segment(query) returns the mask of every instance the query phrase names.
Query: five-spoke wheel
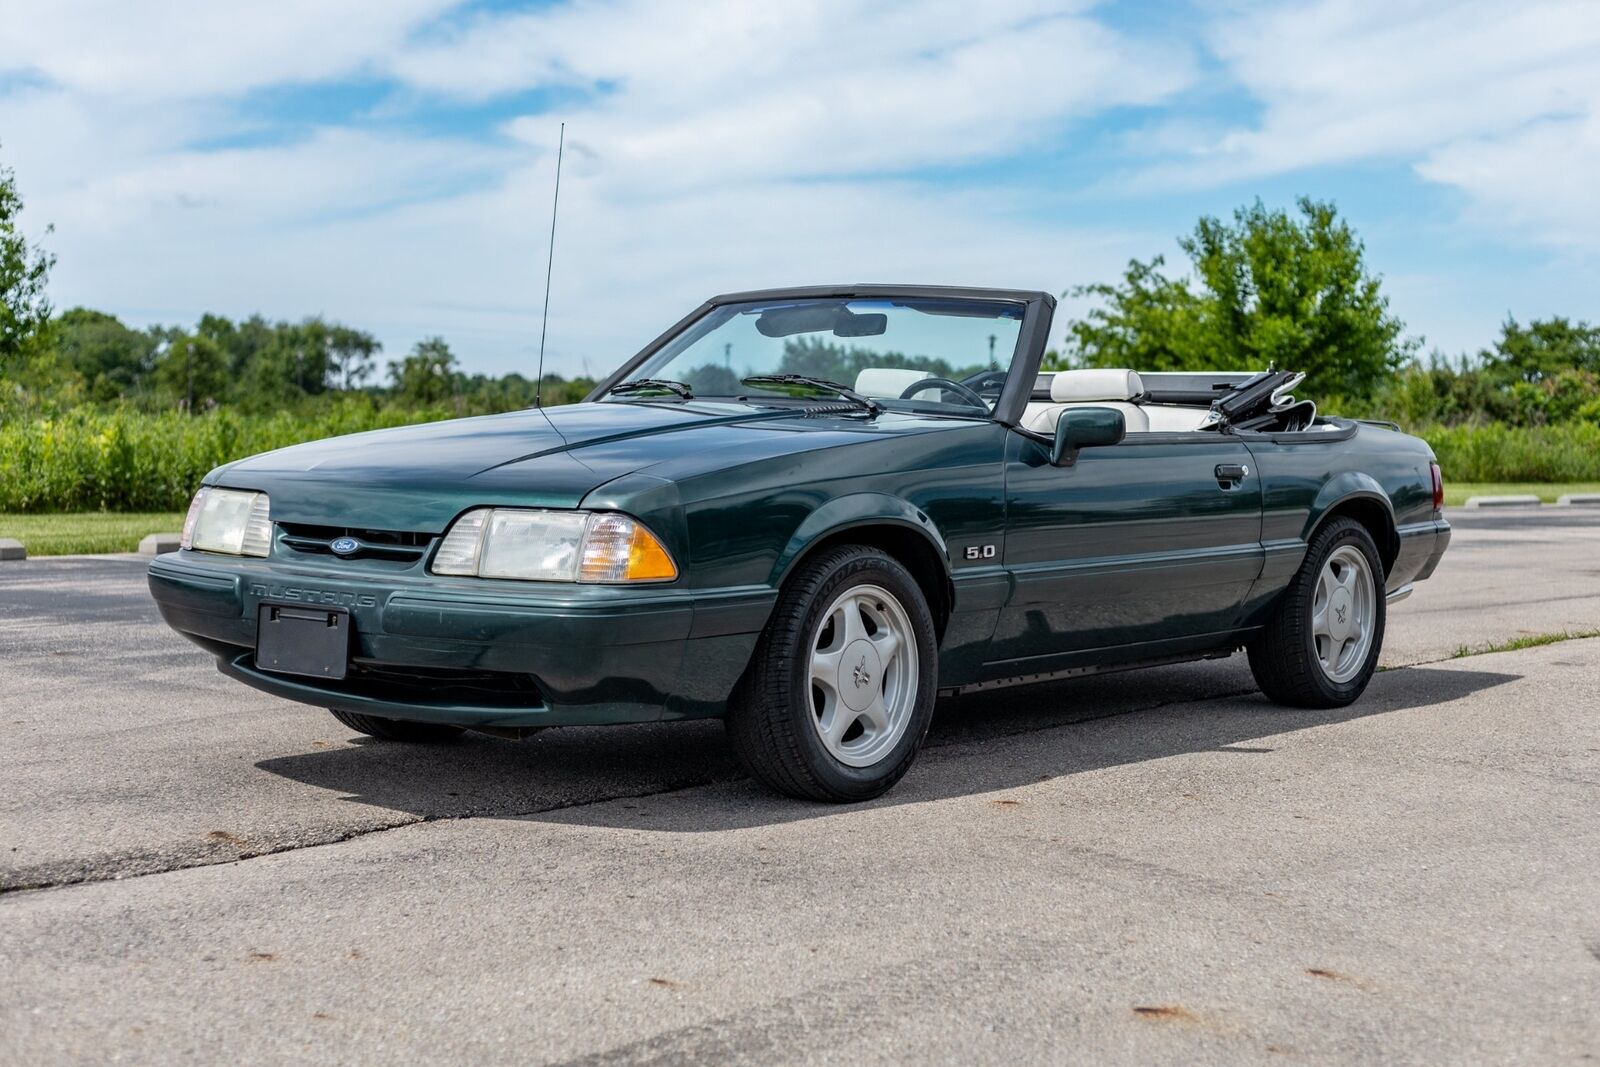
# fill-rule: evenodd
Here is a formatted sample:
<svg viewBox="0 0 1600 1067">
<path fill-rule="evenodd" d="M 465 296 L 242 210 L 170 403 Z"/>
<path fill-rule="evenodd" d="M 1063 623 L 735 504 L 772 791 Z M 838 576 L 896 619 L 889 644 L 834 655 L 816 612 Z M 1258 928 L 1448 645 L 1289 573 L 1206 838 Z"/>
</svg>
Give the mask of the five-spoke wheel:
<svg viewBox="0 0 1600 1067">
<path fill-rule="evenodd" d="M 1355 545 L 1347 544 L 1335 549 L 1320 570 L 1313 599 L 1311 625 L 1317 660 L 1325 675 L 1333 682 L 1346 682 L 1360 671 L 1371 645 L 1376 617 L 1374 609 L 1375 593 L 1373 577 L 1365 556 Z"/>
<path fill-rule="evenodd" d="M 803 563 L 783 586 L 770 623 L 759 641 L 749 671 L 731 702 L 727 726 L 736 754 L 751 773 L 773 787 L 794 796 L 838 802 L 864 800 L 881 794 L 905 773 L 920 746 L 932 714 L 937 682 L 937 651 L 933 619 L 922 590 L 904 566 L 880 550 L 863 546 L 843 546 L 824 551 Z"/>
<path fill-rule="evenodd" d="M 821 615 L 811 654 L 809 705 L 824 748 L 842 763 L 854 767 L 872 766 L 899 741 L 912 717 L 918 690 L 918 654 L 909 615 L 894 595 L 877 585 L 859 585 L 842 592 Z"/>
<path fill-rule="evenodd" d="M 1336 707 L 1351 703 L 1362 693 L 1376 668 L 1385 626 L 1384 568 L 1373 538 L 1364 526 L 1350 518 L 1336 518 L 1319 529 L 1309 543 L 1306 557 L 1261 634 L 1247 645 L 1252 672 L 1264 693 L 1279 703 L 1308 707 Z"/>
</svg>

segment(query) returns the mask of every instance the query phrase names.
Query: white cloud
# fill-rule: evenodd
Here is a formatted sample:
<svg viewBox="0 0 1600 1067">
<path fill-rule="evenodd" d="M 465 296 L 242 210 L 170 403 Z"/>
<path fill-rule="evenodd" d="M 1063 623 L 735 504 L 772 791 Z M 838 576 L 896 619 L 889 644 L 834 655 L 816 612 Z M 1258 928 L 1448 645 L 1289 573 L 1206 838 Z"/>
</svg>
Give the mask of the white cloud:
<svg viewBox="0 0 1600 1067">
<path fill-rule="evenodd" d="M 656 185 L 700 186 L 733 179 L 882 172 L 1013 155 L 1058 136 L 1062 119 L 1126 104 L 1149 104 L 1167 97 L 1193 76 L 1186 54 L 1129 41 L 1058 3 L 889 4 L 844 0 L 815 4 L 755 5 L 736 0 L 681 6 L 636 1 L 566 7 L 545 13 L 480 19 L 443 42 L 400 53 L 392 69 L 417 86 L 471 96 L 555 83 L 610 86 L 606 95 L 573 117 L 608 167 Z M 512 133 L 543 140 L 550 121 L 542 117 L 513 124 Z"/>
<path fill-rule="evenodd" d="M 1327 195 L 1319 169 L 1376 159 L 1415 167 L 1423 179 L 1460 190 L 1472 227 L 1557 246 L 1571 259 L 1592 263 L 1600 225 L 1595 186 L 1600 80 L 1600 15 L 1591 1 L 1451 4 L 1409 0 L 1229 5 L 1210 15 L 1202 38 L 1218 63 L 1206 84 L 1193 49 L 1153 23 L 1119 30 L 1088 0 L 812 0 L 808 2 L 577 0 L 518 13 L 458 7 L 460 0 L 287 0 L 275 3 L 0 3 L 0 157 L 19 171 L 31 225 L 56 222 L 56 302 L 104 307 L 139 321 L 191 321 L 202 311 L 291 317 L 321 312 L 380 332 L 392 357 L 425 333 L 443 333 L 480 369 L 524 367 L 536 341 L 556 122 L 569 122 L 550 337 L 555 365 L 605 369 L 711 291 L 827 280 L 939 281 L 1049 288 L 1113 276 L 1128 257 L 1156 252 L 1200 210 L 1226 210 L 1227 203 L 1167 197 L 1175 186 L 1214 188 L 1283 173 L 1313 173 L 1306 190 Z M 1034 159 L 1069 154 L 1086 123 L 1131 106 L 1152 119 L 1136 133 L 1099 132 L 1098 149 L 1147 166 L 1142 175 L 1108 174 L 1102 189 L 1056 188 Z M 298 98 L 355 81 L 395 86 L 374 111 L 325 126 L 275 125 L 273 87 L 301 86 Z M 1450 288 L 1453 272 L 1410 262 L 1420 307 L 1399 310 L 1437 340 L 1429 306 L 1456 319 L 1492 286 Z M 490 131 L 407 127 L 408 108 L 471 108 L 544 99 Z M 1246 122 L 1216 109 L 1240 90 L 1259 105 Z M 1143 231 L 1103 224 L 1138 207 Z M 1593 278 L 1583 266 L 1555 278 Z"/>
<path fill-rule="evenodd" d="M 1486 226 L 1505 232 L 1523 234 L 1537 241 L 1593 255 L 1600 242 L 1600 114 L 1591 111 L 1580 117 L 1539 121 L 1499 137 L 1487 137 L 1453 142 L 1434 151 L 1418 166 L 1418 172 L 1428 179 L 1460 188 L 1471 198 L 1473 214 Z"/>
<path fill-rule="evenodd" d="M 552 364 L 605 370 L 710 292 L 773 284 L 885 279 L 1059 287 L 1121 261 L 1125 246 L 1066 220 L 1040 219 L 1006 189 L 914 180 L 921 167 L 994 163 L 1057 143 L 1074 120 L 1115 106 L 1159 102 L 1194 76 L 1186 51 L 1136 42 L 1105 27 L 1083 3 L 994 2 L 752 4 L 737 0 L 576 2 L 528 13 L 484 13 L 430 25 L 436 4 L 413 0 L 394 5 L 201 5 L 137 13 L 114 4 L 55 10 L 0 46 L 0 71 L 26 69 L 46 84 L 0 96 L 0 129 L 29 186 L 30 217 L 57 221 L 57 301 L 108 307 L 137 319 L 192 320 L 201 310 L 291 316 L 319 312 L 379 331 L 393 356 L 424 333 L 445 333 L 478 369 L 526 368 L 537 325 L 556 118 L 570 122 L 551 324 Z M 527 115 L 473 141 L 394 129 L 326 128 L 289 143 L 215 149 L 193 147 L 236 134 L 244 123 L 232 103 L 255 88 L 356 77 L 397 79 L 410 100 L 477 102 L 531 90 L 578 87 L 581 101 L 556 114 Z"/>
<path fill-rule="evenodd" d="M 1332 165 L 1379 160 L 1412 164 L 1425 179 L 1454 186 L 1471 198 L 1474 217 L 1525 238 L 1566 244 L 1592 236 L 1600 216 L 1600 183 L 1587 179 L 1595 164 L 1594 121 L 1600 110 L 1600 9 L 1592 0 L 1444 3 L 1415 0 L 1320 0 L 1270 7 L 1252 3 L 1216 24 L 1210 45 L 1233 81 L 1260 103 L 1260 117 L 1154 166 L 1143 176 L 1144 188 L 1219 184 Z"/>
<path fill-rule="evenodd" d="M 118 101 L 193 100 L 212 94 L 242 92 L 259 86 L 312 81 L 341 76 L 393 51 L 420 22 L 450 7 L 457 0 L 285 0 L 226 2 L 211 0 L 163 0 L 132 3 L 101 0 L 8 0 L 0 5 L 0 70 L 27 71 L 71 92 Z"/>
</svg>

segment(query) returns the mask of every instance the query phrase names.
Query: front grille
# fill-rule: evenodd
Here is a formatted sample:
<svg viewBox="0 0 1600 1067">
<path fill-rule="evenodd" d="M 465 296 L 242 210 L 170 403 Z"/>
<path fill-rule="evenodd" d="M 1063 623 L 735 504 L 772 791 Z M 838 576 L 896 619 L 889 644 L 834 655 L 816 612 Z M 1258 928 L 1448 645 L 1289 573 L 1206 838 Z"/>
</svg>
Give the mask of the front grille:
<svg viewBox="0 0 1600 1067">
<path fill-rule="evenodd" d="M 353 660 L 342 687 L 367 695 L 406 703 L 453 704 L 515 708 L 541 707 L 544 699 L 531 675 L 466 669 L 406 667 Z"/>
<path fill-rule="evenodd" d="M 426 532 L 376 530 L 360 528 L 334 527 L 282 522 L 278 524 L 283 543 L 298 552 L 310 554 L 333 555 L 330 545 L 335 539 L 348 536 L 359 540 L 363 546 L 356 557 L 385 559 L 412 563 L 424 555 L 435 534 Z"/>
<path fill-rule="evenodd" d="M 526 711 L 546 708 L 541 690 L 532 675 L 457 668 L 405 667 L 353 658 L 343 679 L 282 675 L 263 670 L 246 651 L 218 645 L 225 659 L 250 675 L 293 682 L 296 686 L 317 690 L 333 699 L 342 694 L 421 708 L 480 708 Z"/>
</svg>

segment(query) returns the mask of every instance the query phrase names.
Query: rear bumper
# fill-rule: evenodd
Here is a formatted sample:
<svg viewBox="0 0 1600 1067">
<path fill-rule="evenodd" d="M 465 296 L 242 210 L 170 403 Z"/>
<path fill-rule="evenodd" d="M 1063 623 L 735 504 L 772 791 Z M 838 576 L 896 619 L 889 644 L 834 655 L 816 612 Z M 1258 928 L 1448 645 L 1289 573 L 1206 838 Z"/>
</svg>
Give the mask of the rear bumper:
<svg viewBox="0 0 1600 1067">
<path fill-rule="evenodd" d="M 167 624 L 216 655 L 222 672 L 257 689 L 299 702 L 388 717 L 471 726 L 530 726 L 636 722 L 721 715 L 772 605 L 772 590 L 750 589 L 701 594 L 681 588 L 567 587 L 438 578 L 411 570 L 388 573 L 229 558 L 185 551 L 159 557 L 149 566 L 149 587 Z M 354 632 L 350 676 L 342 682 L 268 672 L 254 665 L 257 610 L 262 601 L 345 608 L 351 612 Z"/>
<path fill-rule="evenodd" d="M 1445 553 L 1451 538 L 1451 527 L 1441 516 L 1424 522 L 1404 525 L 1398 529 L 1398 551 L 1386 583 L 1389 594 L 1397 594 L 1402 588 L 1430 577 Z M 1398 600 L 1403 596 L 1391 595 L 1391 599 Z"/>
</svg>

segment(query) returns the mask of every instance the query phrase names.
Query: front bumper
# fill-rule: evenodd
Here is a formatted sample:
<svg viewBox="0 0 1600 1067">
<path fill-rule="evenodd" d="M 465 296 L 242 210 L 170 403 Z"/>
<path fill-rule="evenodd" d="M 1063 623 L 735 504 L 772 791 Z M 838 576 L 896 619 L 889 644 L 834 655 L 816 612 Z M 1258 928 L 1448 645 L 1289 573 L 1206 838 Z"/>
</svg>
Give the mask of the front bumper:
<svg viewBox="0 0 1600 1067">
<path fill-rule="evenodd" d="M 774 594 L 769 588 L 703 592 L 674 587 L 566 586 L 445 578 L 377 563 L 309 563 L 246 559 L 183 550 L 156 558 L 149 570 L 150 589 L 167 624 L 216 655 L 223 673 L 265 692 L 309 704 L 387 717 L 470 726 L 516 727 L 633 722 L 721 715 L 770 610 Z M 254 664 L 258 607 L 264 602 L 347 608 L 354 628 L 350 675 L 340 682 L 264 671 Z"/>
</svg>

